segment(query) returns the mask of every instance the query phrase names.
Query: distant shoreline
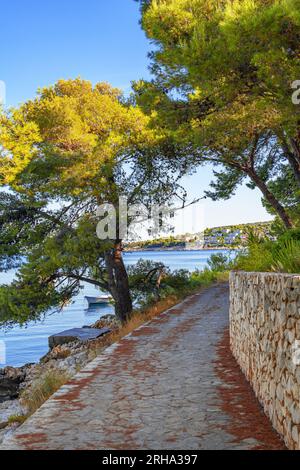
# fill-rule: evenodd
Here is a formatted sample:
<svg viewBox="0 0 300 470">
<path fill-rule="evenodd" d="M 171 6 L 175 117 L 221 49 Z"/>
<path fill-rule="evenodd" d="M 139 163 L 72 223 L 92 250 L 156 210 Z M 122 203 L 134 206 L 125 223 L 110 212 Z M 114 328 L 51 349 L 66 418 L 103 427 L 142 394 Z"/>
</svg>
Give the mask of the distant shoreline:
<svg viewBox="0 0 300 470">
<path fill-rule="evenodd" d="M 184 251 L 188 252 L 195 251 L 214 251 L 235 250 L 239 250 L 242 248 L 240 247 L 215 247 L 195 248 L 191 248 L 191 249 L 179 247 L 155 247 L 153 248 L 150 247 L 146 248 L 134 248 L 130 249 L 126 248 L 124 250 L 125 253 L 144 252 L 150 252 L 155 251 L 159 252 L 164 251 L 179 251 L 184 252 Z"/>
</svg>

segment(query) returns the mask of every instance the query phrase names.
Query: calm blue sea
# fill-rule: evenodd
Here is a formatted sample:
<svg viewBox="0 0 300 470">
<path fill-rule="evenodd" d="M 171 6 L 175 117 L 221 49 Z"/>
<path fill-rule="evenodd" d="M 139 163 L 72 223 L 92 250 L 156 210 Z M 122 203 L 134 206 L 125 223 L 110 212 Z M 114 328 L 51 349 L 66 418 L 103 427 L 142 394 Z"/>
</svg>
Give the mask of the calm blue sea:
<svg viewBox="0 0 300 470">
<path fill-rule="evenodd" d="M 0 331 L 0 341 L 5 342 L 6 356 L 6 363 L 0 363 L 0 368 L 6 365 L 17 366 L 37 362 L 48 350 L 48 337 L 61 331 L 75 327 L 80 327 L 91 324 L 104 315 L 112 312 L 112 306 L 101 306 L 88 310 L 84 295 L 92 296 L 100 294 L 98 290 L 89 285 L 84 285 L 82 291 L 74 301 L 74 303 L 65 308 L 62 312 L 53 314 L 49 313 L 43 321 L 32 323 L 25 328 L 16 327 L 6 332 Z M 179 269 L 187 269 L 191 271 L 204 269 L 210 256 L 217 251 L 211 250 L 203 251 L 156 251 L 125 253 L 125 263 L 128 265 L 133 265 L 141 258 L 149 260 L 162 262 L 172 270 Z M 0 283 L 9 283 L 12 279 L 15 273 L 11 272 L 12 273 L 0 274 Z"/>
</svg>

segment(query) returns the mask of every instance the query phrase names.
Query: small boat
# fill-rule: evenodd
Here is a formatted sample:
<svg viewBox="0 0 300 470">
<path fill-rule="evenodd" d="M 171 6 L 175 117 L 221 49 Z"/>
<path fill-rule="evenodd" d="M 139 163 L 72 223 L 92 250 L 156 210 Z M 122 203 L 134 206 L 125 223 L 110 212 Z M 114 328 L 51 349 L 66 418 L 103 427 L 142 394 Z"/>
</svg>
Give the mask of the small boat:
<svg viewBox="0 0 300 470">
<path fill-rule="evenodd" d="M 91 306 L 98 305 L 103 305 L 111 303 L 113 299 L 112 296 L 108 295 L 102 295 L 104 296 L 95 297 L 85 296 L 86 301 L 87 300 L 89 307 Z"/>
</svg>

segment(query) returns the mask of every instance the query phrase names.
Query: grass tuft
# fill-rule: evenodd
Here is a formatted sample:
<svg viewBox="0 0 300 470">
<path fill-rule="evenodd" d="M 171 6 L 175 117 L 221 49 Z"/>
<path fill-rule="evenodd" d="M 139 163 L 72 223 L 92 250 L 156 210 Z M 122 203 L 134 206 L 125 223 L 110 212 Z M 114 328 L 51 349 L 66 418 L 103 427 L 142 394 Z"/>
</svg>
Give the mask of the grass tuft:
<svg viewBox="0 0 300 470">
<path fill-rule="evenodd" d="M 11 415 L 8 419 L 7 421 L 8 425 L 14 424 L 18 424 L 20 425 L 24 423 L 28 417 L 28 415 Z"/>
<path fill-rule="evenodd" d="M 32 384 L 21 396 L 21 403 L 26 409 L 29 415 L 33 414 L 36 410 L 40 408 L 44 402 L 50 398 L 59 388 L 67 382 L 70 378 L 66 373 L 57 369 L 52 370 L 47 372 L 38 379 L 32 383 Z"/>
</svg>

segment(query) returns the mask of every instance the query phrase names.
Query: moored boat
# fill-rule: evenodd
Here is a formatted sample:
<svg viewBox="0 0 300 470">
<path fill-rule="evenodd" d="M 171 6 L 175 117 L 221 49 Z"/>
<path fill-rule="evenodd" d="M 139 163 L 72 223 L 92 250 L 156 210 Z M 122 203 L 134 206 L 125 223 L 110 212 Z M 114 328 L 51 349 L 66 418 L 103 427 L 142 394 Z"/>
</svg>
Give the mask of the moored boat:
<svg viewBox="0 0 300 470">
<path fill-rule="evenodd" d="M 112 300 L 112 296 L 108 295 L 104 295 L 97 297 L 85 296 L 86 301 L 87 301 L 89 306 L 98 305 L 103 305 L 111 303 L 113 299 Z"/>
</svg>

